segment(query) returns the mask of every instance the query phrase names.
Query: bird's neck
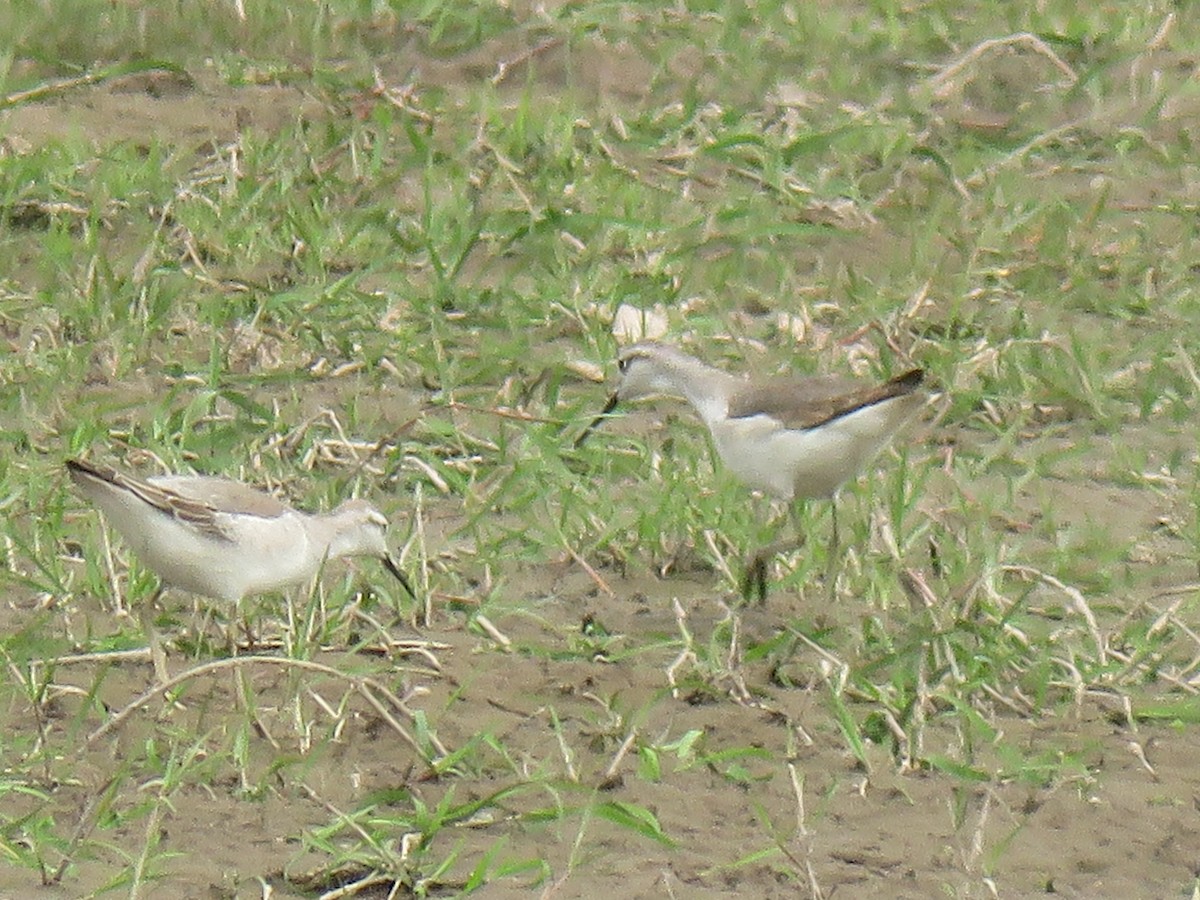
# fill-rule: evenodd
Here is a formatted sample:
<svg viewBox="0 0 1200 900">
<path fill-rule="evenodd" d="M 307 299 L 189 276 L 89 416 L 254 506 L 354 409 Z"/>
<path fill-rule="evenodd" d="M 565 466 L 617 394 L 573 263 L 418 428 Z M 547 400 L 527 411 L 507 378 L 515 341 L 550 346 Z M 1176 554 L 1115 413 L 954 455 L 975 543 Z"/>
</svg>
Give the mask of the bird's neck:
<svg viewBox="0 0 1200 900">
<path fill-rule="evenodd" d="M 338 559 L 356 555 L 359 551 L 356 532 L 348 522 L 341 520 L 336 511 L 310 523 L 310 536 L 314 543 L 324 551 L 323 555 L 329 559 Z"/>
<path fill-rule="evenodd" d="M 726 418 L 729 399 L 734 391 L 743 385 L 742 379 L 707 365 L 693 358 L 681 354 L 664 361 L 665 373 L 674 393 L 688 401 L 707 426 Z"/>
</svg>

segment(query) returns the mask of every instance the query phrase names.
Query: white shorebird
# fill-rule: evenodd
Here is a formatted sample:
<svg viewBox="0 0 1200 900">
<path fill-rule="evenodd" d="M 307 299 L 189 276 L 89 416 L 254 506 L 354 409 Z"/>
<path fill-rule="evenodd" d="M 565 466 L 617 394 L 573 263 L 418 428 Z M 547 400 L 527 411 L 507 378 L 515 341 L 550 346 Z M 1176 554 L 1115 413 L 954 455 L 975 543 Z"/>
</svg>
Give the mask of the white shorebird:
<svg viewBox="0 0 1200 900">
<path fill-rule="evenodd" d="M 655 396 L 679 397 L 687 400 L 709 430 L 721 461 L 744 483 L 785 502 L 833 497 L 843 484 L 863 470 L 928 399 L 920 387 L 925 374 L 918 368 L 874 385 L 836 376 L 750 380 L 713 368 L 667 344 L 645 340 L 622 349 L 618 358 L 620 382 L 601 413 L 576 440 L 576 447 L 618 403 Z M 766 560 L 797 542 L 789 542 L 761 550 L 750 559 L 742 589 L 766 597 Z M 833 548 L 837 546 L 836 505 L 833 510 Z"/>
<path fill-rule="evenodd" d="M 416 596 L 409 581 L 391 556 L 385 542 L 386 518 L 365 500 L 348 500 L 328 514 L 305 514 L 260 490 L 235 481 L 205 476 L 173 475 L 138 478 L 104 465 L 73 459 L 64 463 L 78 491 L 98 508 L 144 565 L 157 575 L 162 583 L 154 599 L 168 586 L 237 605 L 243 597 L 286 588 L 312 579 L 328 560 L 371 555 L 380 559 L 410 595 Z M 147 616 L 142 616 L 158 677 L 165 681 L 165 660 Z"/>
</svg>

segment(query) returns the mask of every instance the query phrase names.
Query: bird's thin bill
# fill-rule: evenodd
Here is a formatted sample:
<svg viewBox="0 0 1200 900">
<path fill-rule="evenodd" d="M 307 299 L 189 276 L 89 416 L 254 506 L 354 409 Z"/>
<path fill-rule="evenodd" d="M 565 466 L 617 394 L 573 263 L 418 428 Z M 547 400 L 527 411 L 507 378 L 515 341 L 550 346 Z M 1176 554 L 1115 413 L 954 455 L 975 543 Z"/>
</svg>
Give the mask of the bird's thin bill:
<svg viewBox="0 0 1200 900">
<path fill-rule="evenodd" d="M 384 565 L 397 579 L 414 600 L 418 599 L 416 594 L 409 580 L 390 555 L 386 554 L 381 558 Z"/>
<path fill-rule="evenodd" d="M 612 411 L 618 403 L 619 398 L 617 393 L 613 393 L 602 410 L 577 438 L 574 443 L 574 448 L 578 449 L 590 434 Z"/>
</svg>

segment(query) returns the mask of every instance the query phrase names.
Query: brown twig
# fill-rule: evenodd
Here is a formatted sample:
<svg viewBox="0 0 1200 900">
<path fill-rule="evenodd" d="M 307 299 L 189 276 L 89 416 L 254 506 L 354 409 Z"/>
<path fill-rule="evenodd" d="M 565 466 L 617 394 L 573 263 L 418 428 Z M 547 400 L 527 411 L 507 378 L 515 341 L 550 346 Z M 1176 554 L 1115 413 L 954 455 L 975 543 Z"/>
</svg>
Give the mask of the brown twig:
<svg viewBox="0 0 1200 900">
<path fill-rule="evenodd" d="M 513 69 L 562 44 L 565 39 L 560 37 L 552 37 L 507 59 L 497 62 L 496 70 L 490 80 L 493 86 L 497 86 L 505 80 Z"/>
<path fill-rule="evenodd" d="M 79 748 L 78 753 L 86 751 L 107 734 L 118 728 L 136 712 L 161 695 L 165 695 L 189 680 L 227 669 L 239 669 L 252 665 L 264 664 L 317 672 L 348 682 L 370 703 L 409 746 L 413 748 L 433 772 L 434 759 L 430 759 L 412 735 L 382 705 L 372 692 L 376 692 L 384 696 L 392 706 L 411 718 L 412 714 L 403 701 L 388 688 L 372 678 L 349 675 L 330 666 L 306 660 L 264 656 L 240 656 L 206 663 L 184 671 L 164 682 L 157 684 L 128 704 L 88 736 Z M 435 747 L 441 756 L 449 755 L 435 740 Z"/>
</svg>

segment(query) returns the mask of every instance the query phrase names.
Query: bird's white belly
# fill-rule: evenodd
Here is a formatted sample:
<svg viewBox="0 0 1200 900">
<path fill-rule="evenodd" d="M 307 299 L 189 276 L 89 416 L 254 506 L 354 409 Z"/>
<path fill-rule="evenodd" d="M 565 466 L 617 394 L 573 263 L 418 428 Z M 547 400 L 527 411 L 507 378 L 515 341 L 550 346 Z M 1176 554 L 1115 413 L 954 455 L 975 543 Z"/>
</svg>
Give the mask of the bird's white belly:
<svg viewBox="0 0 1200 900">
<path fill-rule="evenodd" d="M 887 443 L 896 424 L 882 404 L 835 420 L 813 429 L 785 429 L 775 419 L 762 415 L 713 423 L 712 432 L 717 450 L 725 465 L 746 484 L 783 500 L 830 497 L 844 483 L 863 469 Z"/>
<path fill-rule="evenodd" d="M 203 533 L 166 515 L 156 516 L 150 528 L 142 521 L 125 523 L 109 511 L 110 521 L 143 565 L 155 572 L 169 586 L 212 598 L 234 602 L 245 596 L 268 592 L 304 581 L 314 575 L 321 561 L 308 556 L 308 535 L 298 520 L 286 517 L 257 522 L 253 520 L 238 522 L 230 526 L 232 542 Z"/>
</svg>

